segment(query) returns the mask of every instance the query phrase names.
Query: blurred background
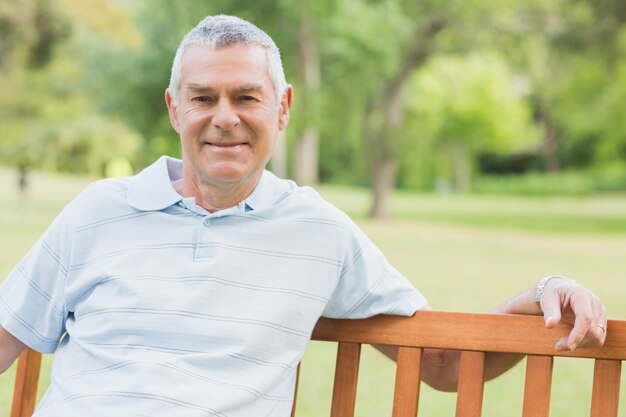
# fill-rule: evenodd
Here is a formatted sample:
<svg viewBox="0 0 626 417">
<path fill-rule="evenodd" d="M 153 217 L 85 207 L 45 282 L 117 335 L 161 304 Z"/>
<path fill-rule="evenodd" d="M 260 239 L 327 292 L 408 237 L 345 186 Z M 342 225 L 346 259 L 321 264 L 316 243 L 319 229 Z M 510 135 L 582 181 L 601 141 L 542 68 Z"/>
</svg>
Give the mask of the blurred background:
<svg viewBox="0 0 626 417">
<path fill-rule="evenodd" d="M 486 311 L 550 273 L 570 274 L 590 287 L 605 301 L 611 318 L 626 318 L 626 2 L 620 0 L 321 0 L 306 2 L 291 0 L 178 0 L 1 0 L 0 11 L 0 280 L 10 271 L 63 206 L 89 182 L 97 178 L 134 174 L 163 154 L 179 156 L 179 140 L 169 124 L 163 97 L 175 51 L 183 35 L 207 14 L 227 13 L 247 18 L 270 34 L 281 49 L 287 78 L 296 90 L 290 125 L 278 144 L 269 168 L 279 175 L 317 187 L 326 198 L 350 214 L 396 265 L 426 295 L 436 310 Z M 314 344 L 305 358 L 299 408 L 303 417 L 328 414 L 332 348 Z M 573 416 L 589 408 L 591 366 L 558 362 L 552 416 Z M 384 359 L 365 351 L 369 364 L 359 391 L 359 416 L 389 415 L 393 368 Z M 484 416 L 508 415 L 521 404 L 520 366 L 495 385 L 488 384 Z M 454 397 L 424 389 L 424 415 L 445 416 L 454 413 Z M 8 415 L 12 373 L 0 376 L 0 416 Z M 42 385 L 47 384 L 48 357 Z"/>
<path fill-rule="evenodd" d="M 291 0 L 225 1 L 106 0 L 4 0 L 0 8 L 0 162 L 21 172 L 23 186 L 27 188 L 29 171 L 40 170 L 100 176 L 134 173 L 163 154 L 179 155 L 179 142 L 168 122 L 163 96 L 168 81 L 172 58 L 181 37 L 205 15 L 219 13 L 237 14 L 255 23 L 269 33 L 281 48 L 288 81 L 295 86 L 295 101 L 291 124 L 272 164 L 272 169 L 303 184 L 328 183 L 368 186 L 374 197 L 370 211 L 373 216 L 389 215 L 388 194 L 393 187 L 420 191 L 511 194 L 583 194 L 626 190 L 626 19 L 626 3 L 620 0 L 448 0 L 444 1 L 370 0 L 324 0 L 306 3 Z"/>
</svg>

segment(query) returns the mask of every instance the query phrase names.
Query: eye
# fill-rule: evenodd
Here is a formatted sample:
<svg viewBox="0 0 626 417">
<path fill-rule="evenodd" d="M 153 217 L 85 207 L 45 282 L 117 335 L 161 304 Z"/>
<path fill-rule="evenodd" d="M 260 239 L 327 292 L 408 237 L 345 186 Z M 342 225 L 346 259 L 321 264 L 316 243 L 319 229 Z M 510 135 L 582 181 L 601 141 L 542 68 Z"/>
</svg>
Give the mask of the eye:
<svg viewBox="0 0 626 417">
<path fill-rule="evenodd" d="M 239 96 L 238 99 L 240 101 L 258 101 L 256 97 L 248 95 L 241 95 L 243 96 Z"/>
<path fill-rule="evenodd" d="M 198 97 L 193 97 L 191 100 L 195 102 L 202 102 L 200 103 L 210 102 L 213 100 L 212 97 L 208 96 L 196 96 Z"/>
</svg>

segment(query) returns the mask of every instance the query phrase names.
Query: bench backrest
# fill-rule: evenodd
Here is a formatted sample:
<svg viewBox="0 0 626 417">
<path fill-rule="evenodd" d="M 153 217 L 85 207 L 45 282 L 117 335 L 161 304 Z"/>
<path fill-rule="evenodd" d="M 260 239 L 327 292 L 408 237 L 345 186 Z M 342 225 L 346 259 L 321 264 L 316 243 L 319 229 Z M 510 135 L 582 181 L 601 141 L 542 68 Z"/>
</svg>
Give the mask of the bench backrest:
<svg viewBox="0 0 626 417">
<path fill-rule="evenodd" d="M 609 320 L 607 338 L 603 348 L 583 349 L 572 352 L 556 352 L 554 347 L 559 338 L 569 333 L 571 326 L 562 324 L 551 330 L 546 328 L 542 317 L 527 316 L 419 311 L 413 317 L 381 316 L 360 320 L 342 320 L 320 319 L 314 331 L 312 339 L 317 340 L 339 342 L 330 417 L 354 417 L 360 350 L 362 344 L 399 345 L 392 417 L 416 417 L 419 401 L 421 358 L 423 348 L 441 348 L 462 350 L 456 408 L 456 417 L 474 417 L 482 415 L 485 352 L 499 352 L 528 354 L 522 415 L 526 417 L 538 417 L 549 416 L 551 392 L 553 360 L 555 356 L 590 358 L 595 359 L 590 416 L 595 417 L 617 417 L 622 361 L 626 359 L 626 321 Z"/>
<path fill-rule="evenodd" d="M 555 356 L 590 358 L 595 359 L 590 417 L 617 417 L 622 363 L 626 358 L 626 321 L 609 320 L 607 340 L 602 348 L 584 349 L 571 352 L 556 352 L 553 347 L 558 339 L 569 332 L 570 327 L 563 324 L 551 330 L 546 329 L 542 317 L 526 316 L 419 311 L 413 317 L 381 316 L 357 320 L 320 319 L 311 337 L 315 340 L 338 342 L 338 349 L 331 412 L 330 417 L 354 417 L 361 344 L 395 345 L 399 347 L 397 362 L 392 417 L 416 417 L 419 401 L 421 358 L 423 348 L 442 348 L 462 350 L 457 400 L 456 417 L 480 416 L 482 412 L 485 352 L 499 352 L 520 353 L 528 355 L 522 416 L 542 417 L 549 415 L 553 360 Z M 19 358 L 11 417 L 30 417 L 34 410 L 41 355 L 28 349 Z M 296 403 L 291 416 L 296 416 Z"/>
</svg>

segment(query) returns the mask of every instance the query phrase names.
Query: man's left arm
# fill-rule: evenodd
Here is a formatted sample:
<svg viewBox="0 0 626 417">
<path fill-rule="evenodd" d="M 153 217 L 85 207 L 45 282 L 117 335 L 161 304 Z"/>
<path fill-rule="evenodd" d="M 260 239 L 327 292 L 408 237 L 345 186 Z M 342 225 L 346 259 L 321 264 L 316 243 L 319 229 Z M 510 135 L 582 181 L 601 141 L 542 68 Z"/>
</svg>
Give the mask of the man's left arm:
<svg viewBox="0 0 626 417">
<path fill-rule="evenodd" d="M 606 337 L 606 309 L 598 297 L 589 290 L 571 279 L 559 276 L 549 276 L 542 280 L 535 286 L 513 298 L 493 311 L 497 313 L 516 314 L 543 315 L 547 327 L 552 328 L 562 321 L 573 325 L 571 332 L 557 342 L 555 347 L 557 351 L 565 351 L 580 348 L 601 346 L 604 342 Z"/>
<path fill-rule="evenodd" d="M 547 328 L 552 328 L 562 321 L 573 325 L 571 332 L 556 343 L 555 347 L 556 351 L 562 351 L 601 346 L 606 338 L 606 310 L 600 299 L 589 290 L 572 280 L 558 276 L 546 277 L 536 285 L 510 299 L 492 312 L 496 313 L 513 314 L 543 315 Z M 459 351 L 438 349 L 424 349 L 422 379 L 433 388 L 444 391 L 455 391 L 457 386 L 460 355 Z M 489 380 L 501 375 L 521 360 L 524 355 L 503 353 L 487 353 L 485 361 L 485 379 Z M 396 349 L 388 346 L 375 346 L 382 352 L 395 360 Z"/>
</svg>

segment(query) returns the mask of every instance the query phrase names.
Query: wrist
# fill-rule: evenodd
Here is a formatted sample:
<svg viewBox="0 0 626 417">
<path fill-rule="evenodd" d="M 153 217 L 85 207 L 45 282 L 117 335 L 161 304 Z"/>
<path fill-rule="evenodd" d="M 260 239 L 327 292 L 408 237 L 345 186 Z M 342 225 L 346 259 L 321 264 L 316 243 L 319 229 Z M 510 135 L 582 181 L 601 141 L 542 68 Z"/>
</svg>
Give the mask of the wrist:
<svg viewBox="0 0 626 417">
<path fill-rule="evenodd" d="M 556 275 L 549 275 L 542 278 L 537 284 L 535 288 L 535 302 L 540 304 L 544 296 L 545 290 L 549 283 L 558 280 L 563 280 L 571 282 L 575 282 L 574 280 L 562 276 Z"/>
</svg>

